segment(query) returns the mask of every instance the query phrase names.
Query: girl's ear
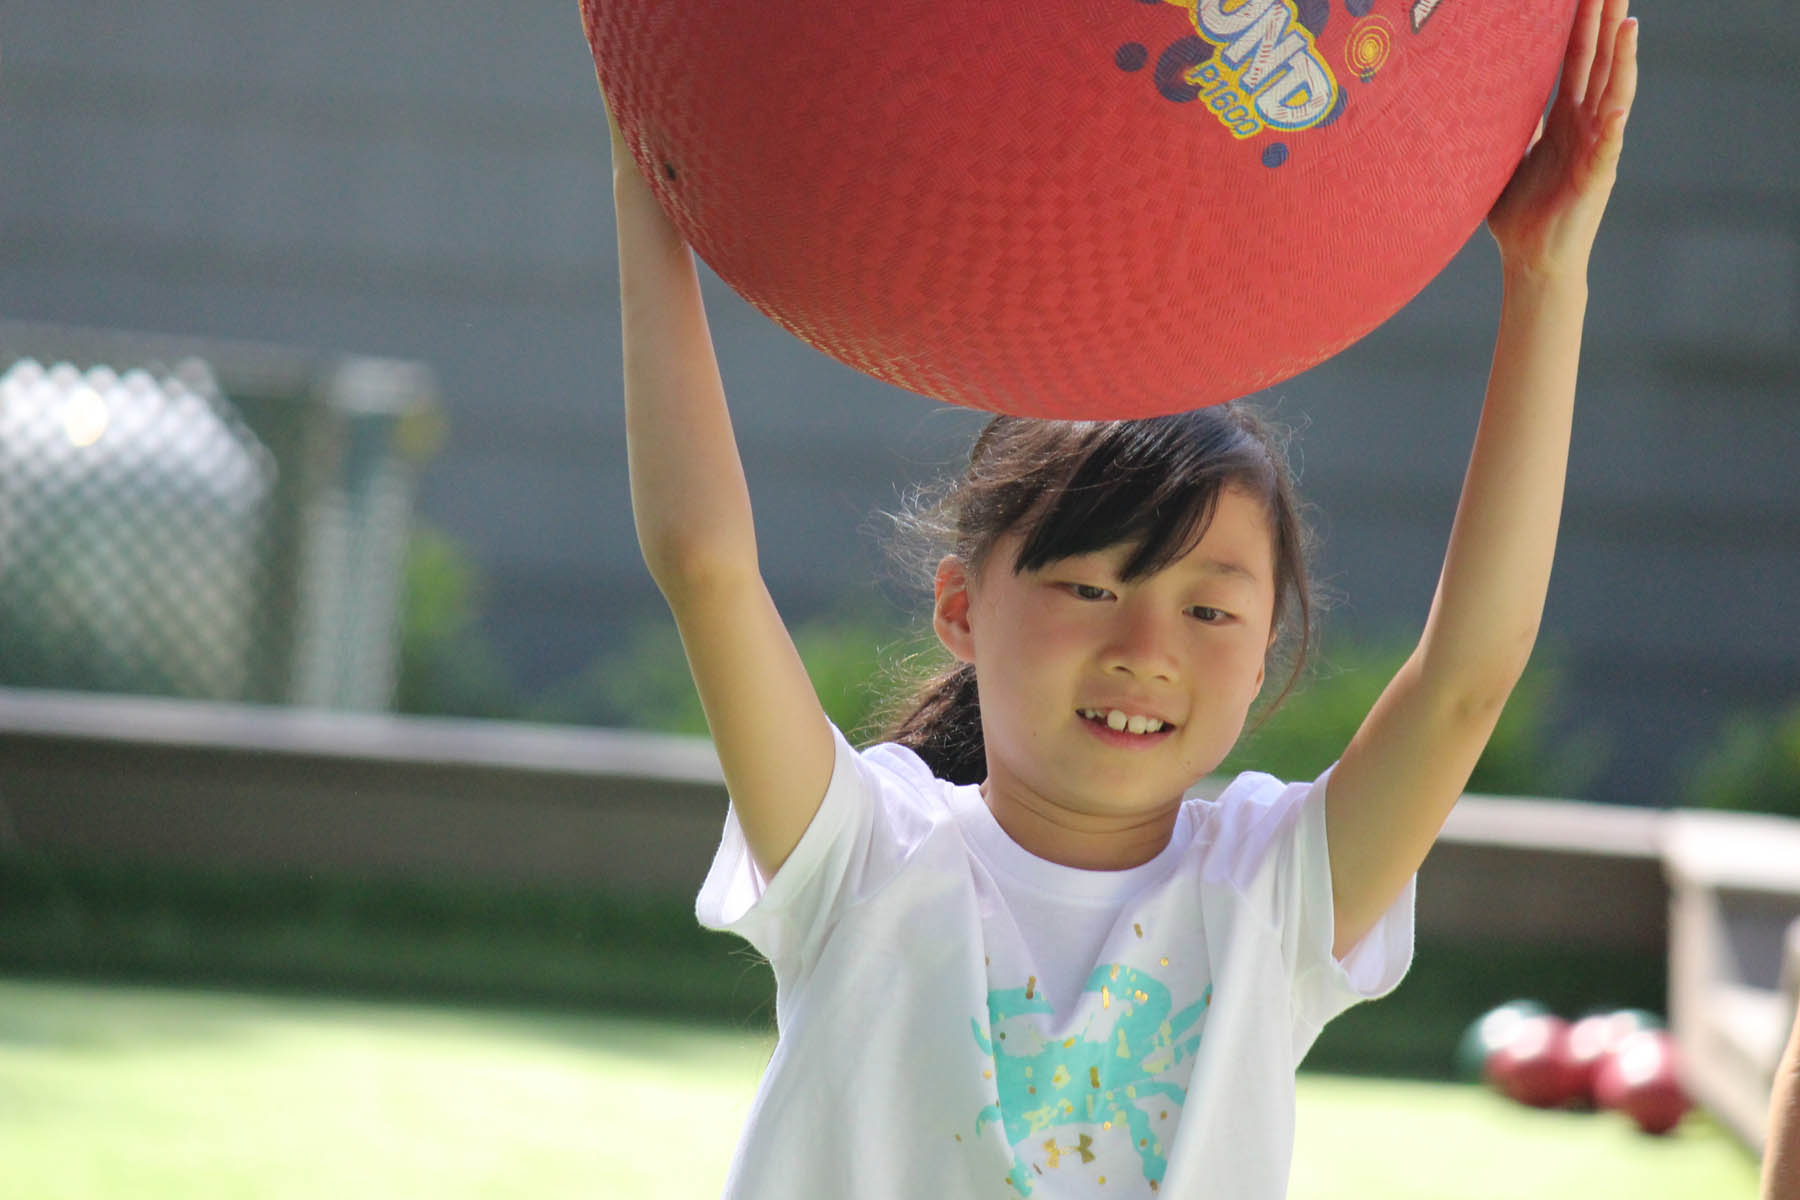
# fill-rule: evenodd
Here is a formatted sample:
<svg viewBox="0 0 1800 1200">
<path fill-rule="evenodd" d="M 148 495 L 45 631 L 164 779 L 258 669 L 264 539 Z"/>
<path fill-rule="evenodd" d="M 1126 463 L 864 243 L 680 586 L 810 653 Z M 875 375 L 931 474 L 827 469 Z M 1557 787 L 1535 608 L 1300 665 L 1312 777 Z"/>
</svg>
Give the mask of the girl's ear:
<svg viewBox="0 0 1800 1200">
<path fill-rule="evenodd" d="M 972 600 L 969 589 L 970 579 L 967 567 L 959 557 L 945 556 L 939 563 L 934 580 L 934 600 L 933 627 L 941 643 L 959 661 L 970 664 L 974 661 L 973 638 L 970 618 Z"/>
</svg>

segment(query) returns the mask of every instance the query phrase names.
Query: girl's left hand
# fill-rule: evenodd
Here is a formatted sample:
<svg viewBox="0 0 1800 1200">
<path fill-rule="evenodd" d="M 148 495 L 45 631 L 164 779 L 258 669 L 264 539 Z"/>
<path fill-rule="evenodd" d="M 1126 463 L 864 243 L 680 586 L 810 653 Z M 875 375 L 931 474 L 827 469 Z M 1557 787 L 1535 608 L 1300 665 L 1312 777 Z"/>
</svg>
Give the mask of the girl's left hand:
<svg viewBox="0 0 1800 1200">
<path fill-rule="evenodd" d="M 1637 20 L 1626 16 L 1629 0 L 1580 0 L 1556 98 L 1547 119 L 1541 122 L 1526 155 L 1489 214 L 1487 224 L 1499 247 L 1504 267 L 1541 276 L 1559 276 L 1585 280 L 1589 254 L 1615 178 L 1625 126 L 1637 87 Z"/>
</svg>

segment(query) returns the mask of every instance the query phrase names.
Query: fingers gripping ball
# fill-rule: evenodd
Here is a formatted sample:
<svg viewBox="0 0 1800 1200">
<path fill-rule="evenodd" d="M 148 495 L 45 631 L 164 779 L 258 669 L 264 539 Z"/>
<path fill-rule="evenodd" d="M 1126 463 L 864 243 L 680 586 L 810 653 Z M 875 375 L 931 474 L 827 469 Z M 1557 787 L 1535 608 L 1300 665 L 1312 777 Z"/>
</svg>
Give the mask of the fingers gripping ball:
<svg viewBox="0 0 1800 1200">
<path fill-rule="evenodd" d="M 1573 16 L 1573 0 L 1049 0 L 1025 7 L 898 0 L 688 5 L 661 0 L 582 0 L 583 19 L 609 106 L 668 214 L 699 255 L 746 299 L 803 340 L 869 375 L 947 402 L 1024 415 L 1097 418 L 1155 415 L 1218 402 L 1275 384 L 1358 340 L 1418 293 L 1478 227 L 1524 152 L 1554 81 Z"/>
</svg>

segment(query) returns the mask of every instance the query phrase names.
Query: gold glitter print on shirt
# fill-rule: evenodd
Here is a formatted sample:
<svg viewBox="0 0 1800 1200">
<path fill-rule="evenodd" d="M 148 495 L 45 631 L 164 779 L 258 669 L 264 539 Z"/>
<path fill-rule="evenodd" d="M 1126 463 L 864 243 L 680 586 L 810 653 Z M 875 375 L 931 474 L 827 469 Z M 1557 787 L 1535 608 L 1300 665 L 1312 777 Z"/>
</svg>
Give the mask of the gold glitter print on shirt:
<svg viewBox="0 0 1800 1200">
<path fill-rule="evenodd" d="M 1099 993 L 1102 1003 L 1087 1005 L 1087 1024 L 1078 1036 L 1049 1039 L 1040 1023 L 1054 1012 L 1032 979 L 1026 987 L 990 990 L 986 1031 L 977 1017 L 970 1022 L 978 1048 L 991 1059 L 995 1100 L 976 1114 L 977 1135 L 999 1121 L 1016 1158 L 1007 1179 L 1017 1196 L 1031 1196 L 1035 1177 L 1047 1168 L 1068 1171 L 1099 1157 L 1112 1158 L 1108 1171 L 1133 1160 L 1154 1189 L 1167 1171 L 1162 1144 L 1151 1127 L 1154 1112 L 1167 1113 L 1185 1100 L 1185 1073 L 1162 1079 L 1195 1055 L 1212 995 L 1210 984 L 1200 998 L 1176 1013 L 1169 989 L 1149 974 L 1123 964 L 1102 964 L 1091 973 L 1083 993 Z M 1093 1155 L 1076 1151 L 1092 1145 Z"/>
</svg>

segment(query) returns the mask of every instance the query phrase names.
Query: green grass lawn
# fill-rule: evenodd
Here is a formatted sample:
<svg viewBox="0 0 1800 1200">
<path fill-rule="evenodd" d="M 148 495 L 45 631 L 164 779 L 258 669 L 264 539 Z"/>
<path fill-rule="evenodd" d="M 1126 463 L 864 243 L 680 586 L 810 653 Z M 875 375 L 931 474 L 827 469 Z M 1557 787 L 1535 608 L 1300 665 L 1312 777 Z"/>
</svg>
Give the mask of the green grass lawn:
<svg viewBox="0 0 1800 1200">
<path fill-rule="evenodd" d="M 153 988 L 0 979 L 0 1196 L 47 1200 L 428 1197 L 432 1200 L 588 1200 L 712 1200 L 718 1196 L 737 1132 L 771 1044 L 765 1035 L 640 1018 L 590 1017 Z M 1756 1164 L 1709 1121 L 1697 1116 L 1666 1139 L 1643 1138 L 1615 1117 L 1535 1112 L 1505 1103 L 1477 1087 L 1303 1075 L 1292 1200 L 1432 1200 L 1753 1199 Z"/>
</svg>

